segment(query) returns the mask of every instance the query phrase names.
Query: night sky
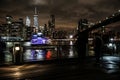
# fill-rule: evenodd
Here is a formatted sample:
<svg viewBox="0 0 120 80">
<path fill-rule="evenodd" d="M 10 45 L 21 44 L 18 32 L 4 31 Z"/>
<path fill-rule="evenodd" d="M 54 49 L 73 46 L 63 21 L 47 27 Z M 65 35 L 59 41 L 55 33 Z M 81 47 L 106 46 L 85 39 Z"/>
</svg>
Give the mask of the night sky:
<svg viewBox="0 0 120 80">
<path fill-rule="evenodd" d="M 18 19 L 20 17 L 24 18 L 25 21 L 25 17 L 28 16 L 33 20 L 34 9 L 35 5 L 38 9 L 39 17 L 39 23 L 40 25 L 44 25 L 49 20 L 49 16 L 50 14 L 54 14 L 56 18 L 56 27 L 62 27 L 71 28 L 75 28 L 77 25 L 78 20 L 81 18 L 86 18 L 90 21 L 88 22 L 95 22 L 99 20 L 101 20 L 110 15 L 116 12 L 120 9 L 120 0 L 0 0 L 0 23 L 4 22 L 5 20 L 4 16 L 5 17 L 8 14 L 12 16 L 16 19 Z"/>
</svg>

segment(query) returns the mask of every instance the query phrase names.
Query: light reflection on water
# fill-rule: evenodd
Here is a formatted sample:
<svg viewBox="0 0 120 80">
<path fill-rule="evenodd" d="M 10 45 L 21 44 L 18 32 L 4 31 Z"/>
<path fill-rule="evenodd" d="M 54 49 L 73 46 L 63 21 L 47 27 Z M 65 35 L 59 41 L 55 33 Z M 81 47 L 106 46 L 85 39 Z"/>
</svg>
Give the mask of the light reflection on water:
<svg viewBox="0 0 120 80">
<path fill-rule="evenodd" d="M 59 57 L 64 58 L 72 58 L 77 57 L 77 54 L 75 50 L 73 44 L 75 43 L 72 41 L 67 42 L 69 41 L 65 42 L 67 43 L 62 42 L 64 43 L 60 42 L 59 45 L 55 45 L 56 47 L 52 49 L 48 49 L 44 50 L 38 49 L 34 50 L 30 49 L 25 49 L 24 54 L 23 52 L 24 57 L 24 61 L 35 61 L 46 60 L 55 59 Z M 105 56 L 101 59 L 103 59 L 104 65 L 105 68 L 110 70 L 111 69 L 118 69 L 119 67 L 117 63 L 116 65 L 116 62 L 120 62 L 120 58 L 119 57 L 111 56 Z M 11 56 L 9 51 L 9 55 L 6 51 L 7 55 L 5 56 L 7 56 L 6 61 L 12 61 L 12 54 Z M 27 46 L 25 47 L 30 46 L 31 46 L 30 43 L 26 43 Z M 34 52 L 35 50 L 37 53 L 36 55 Z M 47 53 L 48 52 L 50 53 Z M 47 59 L 48 58 L 50 59 Z"/>
<path fill-rule="evenodd" d="M 105 68 L 110 69 L 118 69 L 120 67 L 115 64 L 105 64 Z"/>
<path fill-rule="evenodd" d="M 31 61 L 35 61 L 38 60 L 36 61 L 41 60 L 46 60 L 55 59 L 59 57 L 62 58 L 72 58 L 76 57 L 76 52 L 75 54 L 74 46 L 72 45 L 59 45 L 59 48 L 57 45 L 55 48 L 51 49 L 29 49 L 25 50 L 24 55 L 24 60 L 28 60 L 26 61 L 30 60 Z"/>
<path fill-rule="evenodd" d="M 61 42 L 57 41 L 56 40 L 57 44 L 56 45 L 52 45 L 56 47 L 52 49 L 29 49 L 26 47 L 32 47 L 30 44 L 30 42 L 24 42 L 23 46 L 25 47 L 23 51 L 23 57 L 24 59 L 22 60 L 26 61 L 27 59 L 27 61 L 31 60 L 29 61 L 43 60 L 47 59 L 48 60 L 47 58 L 49 58 L 49 61 L 51 59 L 55 59 L 59 57 L 64 58 L 73 58 L 77 56 L 73 46 L 74 42 L 75 41 L 59 41 Z M 6 62 L 12 62 L 13 56 L 13 47 L 10 47 L 14 45 L 9 46 L 9 45 L 6 46 L 8 47 L 6 51 L 5 50 L 5 55 L 6 57 L 5 58 Z M 8 53 L 9 51 L 9 55 Z"/>
<path fill-rule="evenodd" d="M 104 60 L 102 62 L 104 63 L 102 65 L 105 70 L 106 73 L 113 73 L 119 71 L 120 66 L 119 68 L 120 57 L 114 56 L 103 56 L 102 60 Z"/>
<path fill-rule="evenodd" d="M 45 49 L 29 49 L 24 51 L 24 60 L 29 60 L 33 61 L 40 60 L 46 60 L 55 59 L 59 57 L 62 58 L 74 58 L 76 55 L 73 44 L 74 44 L 74 41 L 57 41 L 57 44 L 52 46 L 56 47 L 54 48 L 50 49 L 52 48 L 48 49 L 47 48 Z M 48 47 L 50 46 L 49 44 Z"/>
</svg>

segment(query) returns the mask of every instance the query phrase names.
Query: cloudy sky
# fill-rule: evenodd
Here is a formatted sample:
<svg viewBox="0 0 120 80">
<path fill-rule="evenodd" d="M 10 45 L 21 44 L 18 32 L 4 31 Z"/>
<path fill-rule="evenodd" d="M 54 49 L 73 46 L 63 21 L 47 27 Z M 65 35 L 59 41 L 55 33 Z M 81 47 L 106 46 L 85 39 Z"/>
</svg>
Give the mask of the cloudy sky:
<svg viewBox="0 0 120 80">
<path fill-rule="evenodd" d="M 0 0 L 0 23 L 4 22 L 5 21 L 4 17 L 8 14 L 14 17 L 15 19 L 21 17 L 25 19 L 26 16 L 28 16 L 33 20 L 34 9 L 35 5 L 38 9 L 39 17 L 39 23 L 40 25 L 44 25 L 49 20 L 49 16 L 50 14 L 54 14 L 56 18 L 56 27 L 62 27 L 71 28 L 75 28 L 77 25 L 78 20 L 82 18 L 86 18 L 90 21 L 88 22 L 95 22 L 99 20 L 101 20 L 110 15 L 116 12 L 120 9 L 120 0 Z"/>
</svg>

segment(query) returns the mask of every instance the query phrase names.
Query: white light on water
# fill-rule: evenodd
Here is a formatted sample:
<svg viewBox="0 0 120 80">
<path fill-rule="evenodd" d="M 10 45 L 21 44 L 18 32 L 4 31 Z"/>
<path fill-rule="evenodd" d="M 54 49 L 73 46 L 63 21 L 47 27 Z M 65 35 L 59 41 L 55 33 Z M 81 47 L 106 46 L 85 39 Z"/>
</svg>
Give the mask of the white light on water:
<svg viewBox="0 0 120 80">
<path fill-rule="evenodd" d="M 31 42 L 26 42 L 25 41 L 24 46 L 31 46 Z"/>
<path fill-rule="evenodd" d="M 69 58 L 70 58 L 74 57 L 74 53 L 72 49 L 70 49 L 69 52 Z"/>
<path fill-rule="evenodd" d="M 73 45 L 73 41 L 70 41 L 70 45 Z"/>
</svg>

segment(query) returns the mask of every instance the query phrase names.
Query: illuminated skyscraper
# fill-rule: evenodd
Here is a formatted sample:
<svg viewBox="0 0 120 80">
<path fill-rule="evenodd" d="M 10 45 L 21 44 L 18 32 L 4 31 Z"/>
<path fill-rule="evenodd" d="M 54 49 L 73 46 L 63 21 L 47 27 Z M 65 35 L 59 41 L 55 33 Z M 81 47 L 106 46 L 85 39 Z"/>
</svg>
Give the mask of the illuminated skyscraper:
<svg viewBox="0 0 120 80">
<path fill-rule="evenodd" d="M 8 24 L 12 24 L 13 17 L 9 15 L 7 15 L 6 18 L 6 23 Z"/>
<path fill-rule="evenodd" d="M 26 20 L 26 26 L 30 27 L 31 23 L 30 19 L 27 15 Z"/>
<path fill-rule="evenodd" d="M 50 20 L 49 18 L 48 25 L 49 29 L 50 29 L 54 30 L 55 28 L 55 16 L 54 15 L 50 15 Z"/>
<path fill-rule="evenodd" d="M 49 34 L 53 39 L 53 34 L 55 30 L 55 16 L 54 15 L 50 15 L 50 18 L 48 22 Z"/>
<path fill-rule="evenodd" d="M 34 26 L 36 30 L 39 30 L 38 18 L 37 9 L 35 6 L 35 10 L 34 19 L 34 23 L 33 28 Z"/>
</svg>

